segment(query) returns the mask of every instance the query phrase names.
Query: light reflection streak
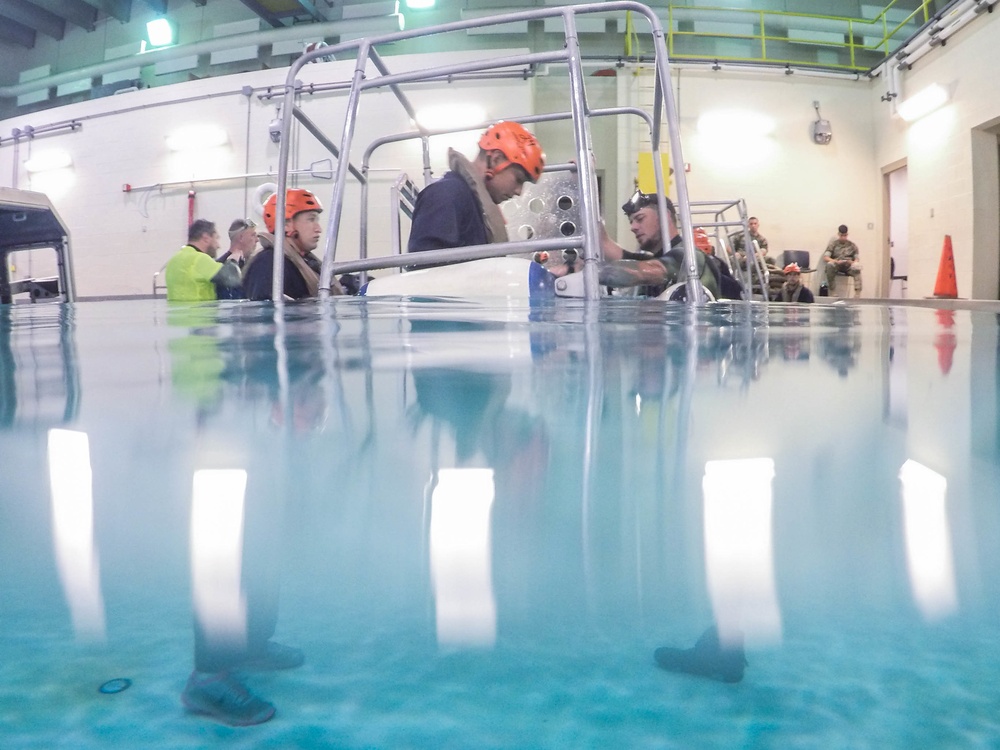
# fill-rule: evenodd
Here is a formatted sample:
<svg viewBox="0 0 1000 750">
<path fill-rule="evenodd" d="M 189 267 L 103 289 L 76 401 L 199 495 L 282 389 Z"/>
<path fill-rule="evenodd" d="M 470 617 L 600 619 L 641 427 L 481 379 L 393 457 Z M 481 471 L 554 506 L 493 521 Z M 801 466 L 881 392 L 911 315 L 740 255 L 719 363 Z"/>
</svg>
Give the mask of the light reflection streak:
<svg viewBox="0 0 1000 750">
<path fill-rule="evenodd" d="M 491 561 L 491 525 L 490 516 L 495 492 L 492 468 L 440 469 L 432 498 L 430 529 L 430 564 L 436 608 L 436 631 L 439 645 L 466 646 L 492 646 L 496 639 L 496 605 L 492 584 Z"/>
<path fill-rule="evenodd" d="M 107 635 L 103 598 L 100 587 L 99 564 L 94 542 L 92 478 L 88 435 L 83 432 L 52 428 L 48 434 L 48 455 L 53 521 L 53 537 L 57 567 L 68 605 L 75 634 L 81 640 L 103 641 Z"/>
<path fill-rule="evenodd" d="M 773 461 L 767 458 L 707 462 L 703 481 L 705 558 L 708 587 L 720 640 L 724 643 L 737 644 L 741 634 L 760 643 L 780 641 L 782 627 L 774 580 L 771 482 L 774 475 Z"/>
<path fill-rule="evenodd" d="M 911 459 L 904 463 L 899 473 L 903 503 L 903 520 L 906 544 L 908 572 L 915 604 L 926 619 L 937 619 L 949 615 L 957 609 L 957 596 L 951 538 L 946 506 L 947 480 L 941 475 Z"/>
<path fill-rule="evenodd" d="M 232 647 L 246 644 L 246 600 L 241 588 L 244 521 L 244 500 L 247 477 L 245 470 L 199 470 L 194 473 L 191 522 L 191 549 L 192 589 L 195 614 L 207 640 L 211 645 Z"/>
</svg>

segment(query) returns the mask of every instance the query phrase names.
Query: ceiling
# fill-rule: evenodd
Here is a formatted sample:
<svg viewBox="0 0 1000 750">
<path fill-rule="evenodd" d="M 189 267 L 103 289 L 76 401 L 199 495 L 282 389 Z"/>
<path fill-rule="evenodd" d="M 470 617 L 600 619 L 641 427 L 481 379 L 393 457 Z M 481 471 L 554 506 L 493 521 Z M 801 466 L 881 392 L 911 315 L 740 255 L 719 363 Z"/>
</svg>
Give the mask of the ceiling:
<svg viewBox="0 0 1000 750">
<path fill-rule="evenodd" d="M 111 18 L 127 24 L 130 20 L 133 8 L 140 5 L 160 13 L 167 13 L 167 0 L 5 0 L 0 7 L 0 42 L 31 50 L 41 36 L 61 41 L 69 28 L 75 26 L 92 32 L 100 19 Z M 300 21 L 327 21 L 340 19 L 340 11 L 331 0 L 238 0 L 269 25 L 276 28 Z M 205 6 L 211 0 L 189 0 L 196 6 Z"/>
</svg>

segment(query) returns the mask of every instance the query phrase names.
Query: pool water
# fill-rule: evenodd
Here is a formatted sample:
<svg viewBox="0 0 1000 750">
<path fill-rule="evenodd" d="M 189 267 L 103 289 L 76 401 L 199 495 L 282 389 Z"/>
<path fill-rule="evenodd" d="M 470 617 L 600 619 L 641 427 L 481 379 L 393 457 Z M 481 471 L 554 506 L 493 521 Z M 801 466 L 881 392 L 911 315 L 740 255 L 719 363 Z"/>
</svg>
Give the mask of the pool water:
<svg viewBox="0 0 1000 750">
<path fill-rule="evenodd" d="M 609 299 L 596 310 L 570 300 L 531 308 L 451 301 L 337 299 L 327 303 L 174 305 L 148 300 L 0 307 L 0 748 L 170 747 L 408 748 L 995 747 L 1000 740 L 1000 504 L 998 500 L 998 313 L 989 306 L 956 310 L 868 305 L 722 305 L 700 310 L 652 301 Z M 268 724 L 238 729 L 184 711 L 179 698 L 194 662 L 195 621 L 232 633 L 277 605 L 276 641 L 303 649 L 307 661 L 296 670 L 243 675 L 246 686 L 278 708 Z M 713 624 L 724 637 L 745 640 L 744 679 L 730 684 L 658 668 L 652 654 L 660 646 L 690 647 Z M 131 682 L 117 693 L 99 689 L 116 678 Z"/>
</svg>

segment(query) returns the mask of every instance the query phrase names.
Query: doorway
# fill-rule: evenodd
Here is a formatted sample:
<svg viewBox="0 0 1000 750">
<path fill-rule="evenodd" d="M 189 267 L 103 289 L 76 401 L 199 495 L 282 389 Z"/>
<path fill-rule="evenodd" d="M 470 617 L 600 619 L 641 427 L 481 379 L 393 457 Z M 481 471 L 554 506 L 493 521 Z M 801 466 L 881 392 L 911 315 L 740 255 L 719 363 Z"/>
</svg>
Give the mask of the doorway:
<svg viewBox="0 0 1000 750">
<path fill-rule="evenodd" d="M 909 219 L 908 181 L 906 160 L 902 160 L 883 168 L 883 200 L 885 211 L 883 268 L 888 270 L 888 284 L 883 286 L 883 294 L 892 299 L 906 299 L 908 291 Z"/>
</svg>

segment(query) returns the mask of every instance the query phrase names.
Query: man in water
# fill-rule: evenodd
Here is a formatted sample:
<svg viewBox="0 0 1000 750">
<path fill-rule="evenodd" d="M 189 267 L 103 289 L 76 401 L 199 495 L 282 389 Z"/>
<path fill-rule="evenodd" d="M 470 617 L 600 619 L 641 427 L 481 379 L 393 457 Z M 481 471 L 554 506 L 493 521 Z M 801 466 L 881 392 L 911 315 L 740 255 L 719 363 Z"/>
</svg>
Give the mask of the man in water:
<svg viewBox="0 0 1000 750">
<path fill-rule="evenodd" d="M 216 285 L 225 288 L 238 287 L 240 283 L 240 272 L 238 266 L 233 262 L 219 263 L 215 259 L 220 243 L 215 224 L 204 219 L 198 219 L 189 226 L 188 241 L 167 263 L 165 269 L 165 279 L 167 287 L 167 299 L 171 301 L 208 301 L 217 299 Z"/>
<path fill-rule="evenodd" d="M 504 218 L 498 206 L 505 201 L 521 194 L 525 182 L 536 182 L 542 174 L 545 162 L 545 156 L 536 138 L 517 122 L 501 121 L 488 128 L 478 142 L 479 152 L 472 161 L 449 148 L 449 171 L 439 180 L 429 185 L 420 192 L 415 205 L 408 247 L 410 253 L 431 250 L 507 242 L 508 237 Z"/>
</svg>

